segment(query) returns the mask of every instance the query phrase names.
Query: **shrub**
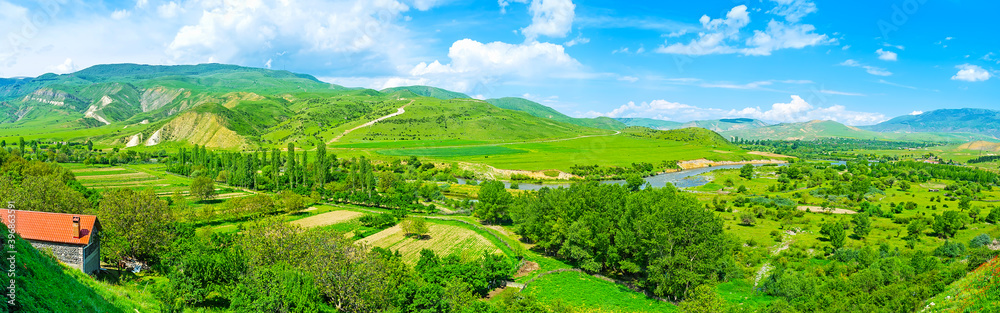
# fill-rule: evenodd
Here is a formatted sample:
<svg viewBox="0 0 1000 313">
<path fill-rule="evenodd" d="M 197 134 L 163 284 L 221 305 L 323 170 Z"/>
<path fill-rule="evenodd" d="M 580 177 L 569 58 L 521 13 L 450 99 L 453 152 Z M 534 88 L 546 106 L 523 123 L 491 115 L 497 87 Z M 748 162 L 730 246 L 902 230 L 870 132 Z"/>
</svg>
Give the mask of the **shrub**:
<svg viewBox="0 0 1000 313">
<path fill-rule="evenodd" d="M 742 213 L 740 217 L 740 224 L 746 226 L 754 226 L 756 221 L 755 222 L 755 218 L 752 214 L 748 213 Z"/>
<path fill-rule="evenodd" d="M 961 256 L 966 252 L 966 248 L 962 243 L 946 241 L 943 245 L 934 250 L 934 255 L 940 257 L 948 257 L 953 258 Z"/>
<path fill-rule="evenodd" d="M 969 248 L 975 249 L 989 244 L 992 242 L 992 238 L 990 238 L 990 236 L 986 234 L 980 234 L 974 238 L 970 241 Z"/>
</svg>

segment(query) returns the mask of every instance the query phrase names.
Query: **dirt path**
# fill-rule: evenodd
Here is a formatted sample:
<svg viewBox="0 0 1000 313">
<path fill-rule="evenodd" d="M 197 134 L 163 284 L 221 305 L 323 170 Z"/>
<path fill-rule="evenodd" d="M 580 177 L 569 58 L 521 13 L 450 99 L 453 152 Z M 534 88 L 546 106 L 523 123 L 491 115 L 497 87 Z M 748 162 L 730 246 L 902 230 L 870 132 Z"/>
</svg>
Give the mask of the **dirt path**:
<svg viewBox="0 0 1000 313">
<path fill-rule="evenodd" d="M 347 130 L 340 135 L 327 142 L 327 144 L 331 144 L 338 141 L 343 137 L 347 135 L 356 130 L 370 126 L 371 126 L 379 122 L 405 113 L 405 108 L 415 102 L 415 100 L 411 100 L 410 102 L 403 106 L 397 109 L 397 112 L 384 116 L 351 129 Z"/>
<path fill-rule="evenodd" d="M 828 212 L 834 214 L 856 214 L 857 212 L 850 210 L 843 209 L 837 208 L 828 208 L 817 206 L 798 206 L 797 209 L 803 211 L 818 213 L 823 213 Z"/>
<path fill-rule="evenodd" d="M 777 256 L 781 252 L 788 249 L 793 242 L 794 242 L 793 237 L 800 232 L 790 232 L 782 234 L 782 242 L 778 244 L 775 248 L 771 253 L 772 256 Z M 769 272 L 772 268 L 770 262 L 765 262 L 761 267 L 756 273 L 754 283 L 754 287 L 757 287 L 759 283 Z"/>
</svg>

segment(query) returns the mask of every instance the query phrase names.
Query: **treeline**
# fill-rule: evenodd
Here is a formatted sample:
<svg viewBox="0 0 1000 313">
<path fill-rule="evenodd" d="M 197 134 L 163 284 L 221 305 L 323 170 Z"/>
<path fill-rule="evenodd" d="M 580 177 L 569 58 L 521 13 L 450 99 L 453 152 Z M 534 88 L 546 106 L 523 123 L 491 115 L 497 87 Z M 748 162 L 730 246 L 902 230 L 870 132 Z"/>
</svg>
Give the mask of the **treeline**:
<svg viewBox="0 0 1000 313">
<path fill-rule="evenodd" d="M 602 180 L 610 179 L 615 180 L 623 180 L 631 176 L 638 176 L 643 177 L 652 176 L 670 170 L 679 170 L 678 161 L 674 160 L 665 160 L 656 165 L 647 162 L 633 163 L 627 167 L 592 165 L 573 165 L 570 169 L 570 173 L 587 179 Z"/>
<path fill-rule="evenodd" d="M 517 264 L 505 256 L 483 253 L 481 258 L 465 261 L 454 255 L 441 257 L 428 250 L 423 251 L 415 268 L 403 263 L 400 253 L 378 248 L 368 249 L 333 231 L 321 229 L 304 230 L 275 219 L 265 219 L 254 222 L 239 234 L 214 234 L 209 237 L 195 235 L 193 229 L 179 228 L 176 239 L 164 253 L 161 266 L 168 278 L 155 286 L 153 292 L 165 305 L 164 312 L 175 312 L 201 307 L 222 307 L 238 312 L 554 312 L 533 299 L 516 293 L 505 293 L 500 301 L 488 302 L 480 301 L 489 291 L 501 286 L 514 274 Z"/>
<path fill-rule="evenodd" d="M 132 150 L 122 150 L 115 148 L 106 151 L 95 149 L 93 141 L 44 141 L 34 140 L 26 141 L 22 136 L 18 141 L 9 143 L 5 140 L 0 140 L 0 150 L 4 150 L 9 154 L 17 155 L 27 160 L 36 160 L 46 162 L 100 164 L 114 165 L 148 161 L 160 158 L 166 157 L 166 150 L 151 152 L 140 152 Z"/>
<path fill-rule="evenodd" d="M 975 158 L 968 161 L 969 164 L 975 164 L 991 162 L 995 161 L 1000 160 L 1000 156 L 981 156 L 976 158 Z"/>
<path fill-rule="evenodd" d="M 208 177 L 214 181 L 242 188 L 275 192 L 288 190 L 320 200 L 327 199 L 341 202 L 413 212 L 436 212 L 435 206 L 422 203 L 438 202 L 456 206 L 463 205 L 459 202 L 449 201 L 443 197 L 441 188 L 434 181 L 457 183 L 457 177 L 472 176 L 473 174 L 450 167 L 437 168 L 433 163 L 423 163 L 413 157 L 405 161 L 400 160 L 375 164 L 365 157 L 342 159 L 333 154 L 327 154 L 325 145 L 320 143 L 315 151 L 296 151 L 294 144 L 289 144 L 284 152 L 279 150 L 246 152 L 216 152 L 207 150 L 204 146 L 196 146 L 192 149 L 180 148 L 177 154 L 171 156 L 166 160 L 167 171 L 180 175 L 192 177 Z"/>
<path fill-rule="evenodd" d="M 733 257 L 735 242 L 724 234 L 722 220 L 711 212 L 703 209 L 696 199 L 671 187 L 636 190 L 623 186 L 590 182 L 557 189 L 544 188 L 536 193 L 527 193 L 512 202 L 509 212 L 517 233 L 535 245 L 540 252 L 566 260 L 588 272 L 604 274 L 626 280 L 656 295 L 677 301 L 686 297 L 689 291 L 700 285 L 715 281 L 722 281 L 741 276 L 739 267 Z"/>
<path fill-rule="evenodd" d="M 814 140 L 751 140 L 739 138 L 733 138 L 733 143 L 747 149 L 772 152 L 785 155 L 823 159 L 850 159 L 854 157 L 839 154 L 860 150 L 900 150 L 917 149 L 943 145 L 940 143 L 888 141 L 881 140 L 838 138 L 822 138 Z"/>
</svg>

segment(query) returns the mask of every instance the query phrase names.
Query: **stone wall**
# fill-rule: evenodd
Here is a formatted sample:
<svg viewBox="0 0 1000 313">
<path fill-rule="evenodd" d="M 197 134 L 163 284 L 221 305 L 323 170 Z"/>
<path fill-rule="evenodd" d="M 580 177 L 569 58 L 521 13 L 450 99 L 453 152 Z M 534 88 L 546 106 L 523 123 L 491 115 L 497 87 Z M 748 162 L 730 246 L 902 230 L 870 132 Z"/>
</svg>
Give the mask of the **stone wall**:
<svg viewBox="0 0 1000 313">
<path fill-rule="evenodd" d="M 71 267 L 83 270 L 84 259 L 83 250 L 83 246 L 59 243 L 35 241 L 29 240 L 30 243 L 37 249 L 41 251 L 51 251 L 57 258 L 61 262 Z"/>
</svg>

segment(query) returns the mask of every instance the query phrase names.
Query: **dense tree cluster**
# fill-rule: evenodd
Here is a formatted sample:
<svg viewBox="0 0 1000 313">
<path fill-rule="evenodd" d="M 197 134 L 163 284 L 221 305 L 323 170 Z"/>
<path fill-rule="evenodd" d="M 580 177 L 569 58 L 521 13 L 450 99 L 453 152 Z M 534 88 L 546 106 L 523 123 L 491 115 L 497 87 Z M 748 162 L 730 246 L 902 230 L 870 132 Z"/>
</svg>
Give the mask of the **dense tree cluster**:
<svg viewBox="0 0 1000 313">
<path fill-rule="evenodd" d="M 610 274 L 632 280 L 659 296 L 675 299 L 682 299 L 690 289 L 711 281 L 730 278 L 728 269 L 734 267 L 732 257 L 733 241 L 724 234 L 722 221 L 711 212 L 703 209 L 696 199 L 668 186 L 661 189 L 650 188 L 632 192 L 622 186 L 593 183 L 575 184 L 571 188 L 546 189 L 517 198 L 510 213 L 519 234 L 537 245 L 542 252 L 565 259 L 587 271 Z"/>
</svg>

